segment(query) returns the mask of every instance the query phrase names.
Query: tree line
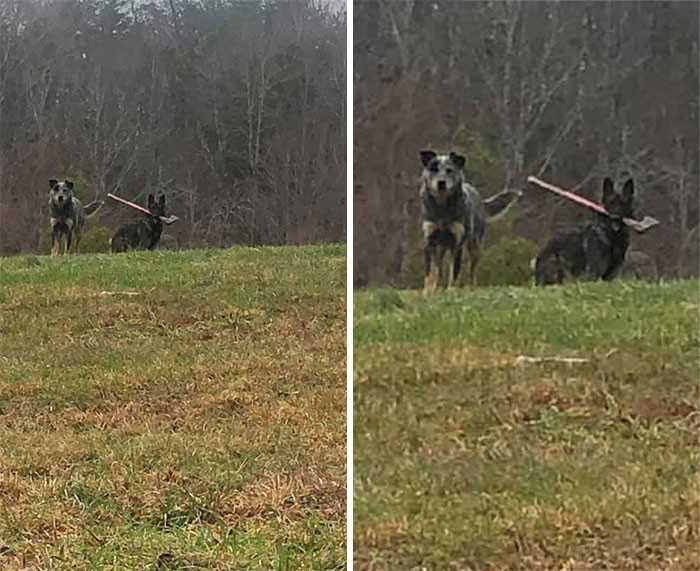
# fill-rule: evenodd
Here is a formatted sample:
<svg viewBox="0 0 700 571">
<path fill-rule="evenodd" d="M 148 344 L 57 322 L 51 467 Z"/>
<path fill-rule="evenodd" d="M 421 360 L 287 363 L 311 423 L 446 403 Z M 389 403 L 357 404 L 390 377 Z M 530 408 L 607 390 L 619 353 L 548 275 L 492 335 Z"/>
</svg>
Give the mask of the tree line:
<svg viewBox="0 0 700 571">
<path fill-rule="evenodd" d="M 182 246 L 248 244 L 279 244 L 344 240 L 346 227 L 345 103 L 346 93 L 346 15 L 339 6 L 319 0 L 0 0 L 0 254 L 37 250 L 47 226 L 48 179 L 63 177 L 75 179 L 82 200 L 103 199 L 117 188 L 123 197 L 143 202 L 149 193 L 165 192 L 169 207 L 182 220 L 168 229 Z M 99 224 L 114 227 L 134 214 L 110 202 L 101 211 Z"/>
<path fill-rule="evenodd" d="M 419 243 L 417 204 L 418 150 L 458 148 L 468 154 L 467 175 L 487 196 L 505 187 L 526 189 L 512 219 L 512 232 L 520 238 L 540 243 L 555 229 L 583 221 L 590 213 L 525 184 L 527 175 L 535 175 L 594 199 L 599 197 L 602 177 L 635 177 L 639 213 L 655 216 L 662 224 L 647 235 L 633 237 L 633 245 L 656 260 L 661 273 L 668 276 L 698 275 L 698 191 L 699 187 L 698 144 L 698 2 L 590 1 L 567 2 L 414 0 L 362 0 L 354 11 L 354 109 L 355 275 L 357 284 L 399 280 Z"/>
</svg>

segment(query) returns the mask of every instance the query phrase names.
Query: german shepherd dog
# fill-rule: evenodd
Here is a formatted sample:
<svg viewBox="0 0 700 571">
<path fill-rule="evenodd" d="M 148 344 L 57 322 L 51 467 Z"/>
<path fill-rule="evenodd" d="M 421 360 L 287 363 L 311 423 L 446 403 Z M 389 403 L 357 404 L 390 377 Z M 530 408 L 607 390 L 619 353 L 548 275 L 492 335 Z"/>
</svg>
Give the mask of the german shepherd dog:
<svg viewBox="0 0 700 571">
<path fill-rule="evenodd" d="M 83 206 L 79 199 L 73 195 L 74 183 L 68 180 L 60 182 L 54 179 L 50 179 L 49 201 L 50 215 L 50 223 L 52 235 L 52 241 L 51 256 L 63 255 L 70 252 L 77 253 L 82 232 L 86 219 L 96 213 L 103 204 L 103 201 L 95 201 Z"/>
<path fill-rule="evenodd" d="M 455 153 L 439 155 L 430 149 L 419 152 L 423 166 L 420 191 L 422 227 L 424 242 L 424 287 L 426 292 L 436 289 L 444 284 L 443 257 L 449 251 L 449 265 L 446 282 L 447 288 L 455 285 L 460 273 L 464 247 L 468 251 L 470 262 L 470 280 L 472 285 L 476 285 L 476 271 L 487 221 L 503 213 L 523 194 L 519 191 L 506 190 L 483 201 L 477 190 L 464 180 L 465 157 Z"/>
<path fill-rule="evenodd" d="M 124 225 L 119 228 L 110 241 L 112 252 L 116 253 L 123 252 L 130 250 L 153 250 L 159 243 L 163 227 L 163 223 L 159 217 L 166 216 L 166 202 L 165 195 L 161 195 L 157 201 L 154 196 L 149 194 L 148 199 L 148 209 L 151 213 L 137 222 Z"/>
<path fill-rule="evenodd" d="M 617 276 L 623 264 L 630 240 L 630 229 L 623 223 L 622 218 L 634 218 L 634 183 L 631 178 L 627 180 L 620 193 L 616 191 L 612 179 L 608 177 L 603 180 L 602 202 L 609 215 L 597 214 L 595 221 L 577 229 L 557 234 L 550 239 L 534 260 L 535 282 L 538 285 L 560 284 L 570 278 L 587 277 L 594 280 L 612 280 Z"/>
</svg>

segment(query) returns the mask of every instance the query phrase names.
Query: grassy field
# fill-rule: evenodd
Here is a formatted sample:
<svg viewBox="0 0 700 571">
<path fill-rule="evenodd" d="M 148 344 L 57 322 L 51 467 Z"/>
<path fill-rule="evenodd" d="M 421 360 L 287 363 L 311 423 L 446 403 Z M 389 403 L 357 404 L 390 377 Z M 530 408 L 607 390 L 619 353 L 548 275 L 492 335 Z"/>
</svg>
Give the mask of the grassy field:
<svg viewBox="0 0 700 571">
<path fill-rule="evenodd" d="M 700 281 L 684 281 L 658 285 L 620 281 L 548 288 L 481 288 L 442 293 L 427 299 L 417 292 L 369 291 L 356 295 L 354 341 L 355 569 L 579 571 L 666 570 L 700 570 Z M 581 358 L 582 362 L 536 361 L 542 357 Z"/>
<path fill-rule="evenodd" d="M 0 259 L 0 569 L 136 569 L 325 570 L 345 568 L 345 248 L 340 246 L 153 252 L 118 255 L 87 255 L 63 258 L 21 257 Z"/>
</svg>

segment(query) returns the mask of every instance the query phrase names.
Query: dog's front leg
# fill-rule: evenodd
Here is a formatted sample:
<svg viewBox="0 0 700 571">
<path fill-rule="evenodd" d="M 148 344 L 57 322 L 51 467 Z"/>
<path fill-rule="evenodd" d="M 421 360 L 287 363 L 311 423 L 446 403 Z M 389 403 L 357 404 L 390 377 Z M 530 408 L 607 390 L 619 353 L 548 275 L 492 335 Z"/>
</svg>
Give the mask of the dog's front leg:
<svg viewBox="0 0 700 571">
<path fill-rule="evenodd" d="M 435 289 L 447 286 L 447 280 L 448 276 L 445 276 L 445 262 L 444 258 L 448 248 L 441 244 L 438 244 L 436 251 L 435 262 L 436 270 L 435 285 Z M 450 262 L 450 270 L 452 265 Z"/>
<path fill-rule="evenodd" d="M 51 245 L 51 257 L 58 256 L 58 245 L 59 247 L 58 241 L 60 237 L 55 219 L 52 217 L 50 222 L 51 228 L 51 236 L 52 240 Z"/>
<path fill-rule="evenodd" d="M 454 287 L 457 283 L 461 268 L 462 256 L 462 247 L 465 231 L 465 225 L 459 222 L 454 222 L 448 225 L 448 229 L 454 240 L 454 244 L 450 247 L 450 262 L 448 272 L 447 287 Z"/>
<path fill-rule="evenodd" d="M 461 265 L 463 252 L 461 247 L 457 247 L 451 251 L 451 261 L 449 270 L 448 281 L 448 287 L 455 287 L 457 284 L 459 276 L 461 269 Z"/>
<path fill-rule="evenodd" d="M 440 267 L 438 253 L 438 248 L 436 244 L 428 242 L 424 248 L 424 292 L 428 293 L 437 289 L 439 281 Z"/>
<path fill-rule="evenodd" d="M 434 235 L 437 229 L 437 225 L 433 222 L 425 221 L 422 226 L 424 241 L 424 293 L 428 293 L 437 289 L 437 274 L 438 270 L 436 261 L 437 253 L 437 245 L 434 238 Z"/>
<path fill-rule="evenodd" d="M 79 252 L 79 246 L 81 238 L 81 234 L 79 230 L 77 225 L 74 231 L 71 239 L 72 243 L 72 248 L 71 253 L 74 254 L 78 254 Z"/>
<path fill-rule="evenodd" d="M 72 242 L 72 236 L 74 231 L 75 225 L 71 219 L 66 221 L 67 230 L 64 236 L 64 245 L 63 254 L 69 254 Z"/>
<path fill-rule="evenodd" d="M 54 234 L 53 232 L 52 237 L 51 257 L 54 257 L 58 255 L 58 241 L 57 237 L 55 233 Z"/>
<path fill-rule="evenodd" d="M 467 249 L 468 247 L 470 262 L 470 282 L 471 286 L 477 286 L 477 267 L 480 257 L 480 246 L 477 242 L 472 244 L 468 244 Z"/>
<path fill-rule="evenodd" d="M 586 275 L 590 280 L 595 281 L 603 279 L 607 271 L 609 264 L 609 256 L 607 251 L 602 247 L 595 243 L 589 243 L 586 250 L 587 260 L 587 270 Z"/>
</svg>

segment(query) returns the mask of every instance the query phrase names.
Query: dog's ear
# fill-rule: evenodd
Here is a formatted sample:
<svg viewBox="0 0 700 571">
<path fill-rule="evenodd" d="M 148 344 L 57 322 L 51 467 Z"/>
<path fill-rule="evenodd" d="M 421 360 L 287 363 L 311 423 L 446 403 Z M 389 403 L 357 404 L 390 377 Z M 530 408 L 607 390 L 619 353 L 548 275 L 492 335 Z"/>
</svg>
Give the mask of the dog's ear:
<svg viewBox="0 0 700 571">
<path fill-rule="evenodd" d="M 66 180 L 65 183 L 68 188 L 68 189 L 73 190 L 74 186 L 74 184 L 72 181 Z"/>
<path fill-rule="evenodd" d="M 613 198 L 615 193 L 614 190 L 614 183 L 610 177 L 606 177 L 603 182 L 603 187 L 602 200 L 604 204 L 608 202 Z"/>
<path fill-rule="evenodd" d="M 625 182 L 622 192 L 622 196 L 625 201 L 628 202 L 632 201 L 634 197 L 634 183 L 632 177 Z"/>
<path fill-rule="evenodd" d="M 49 181 L 50 189 L 52 189 L 57 185 L 58 181 L 55 179 L 50 179 Z"/>
<path fill-rule="evenodd" d="M 422 164 L 427 167 L 428 165 L 437 155 L 434 151 L 430 150 L 422 150 L 421 152 L 420 150 L 420 155 Z"/>
<path fill-rule="evenodd" d="M 159 198 L 159 206 L 163 208 L 165 207 L 165 205 L 166 199 L 164 194 L 162 194 Z"/>
<path fill-rule="evenodd" d="M 459 170 L 463 169 L 466 163 L 466 159 L 464 156 L 457 154 L 453 152 L 450 152 L 450 159 L 453 164 L 455 164 Z"/>
<path fill-rule="evenodd" d="M 148 207 L 150 210 L 155 204 L 155 200 L 153 195 L 149 193 L 147 201 Z"/>
</svg>

